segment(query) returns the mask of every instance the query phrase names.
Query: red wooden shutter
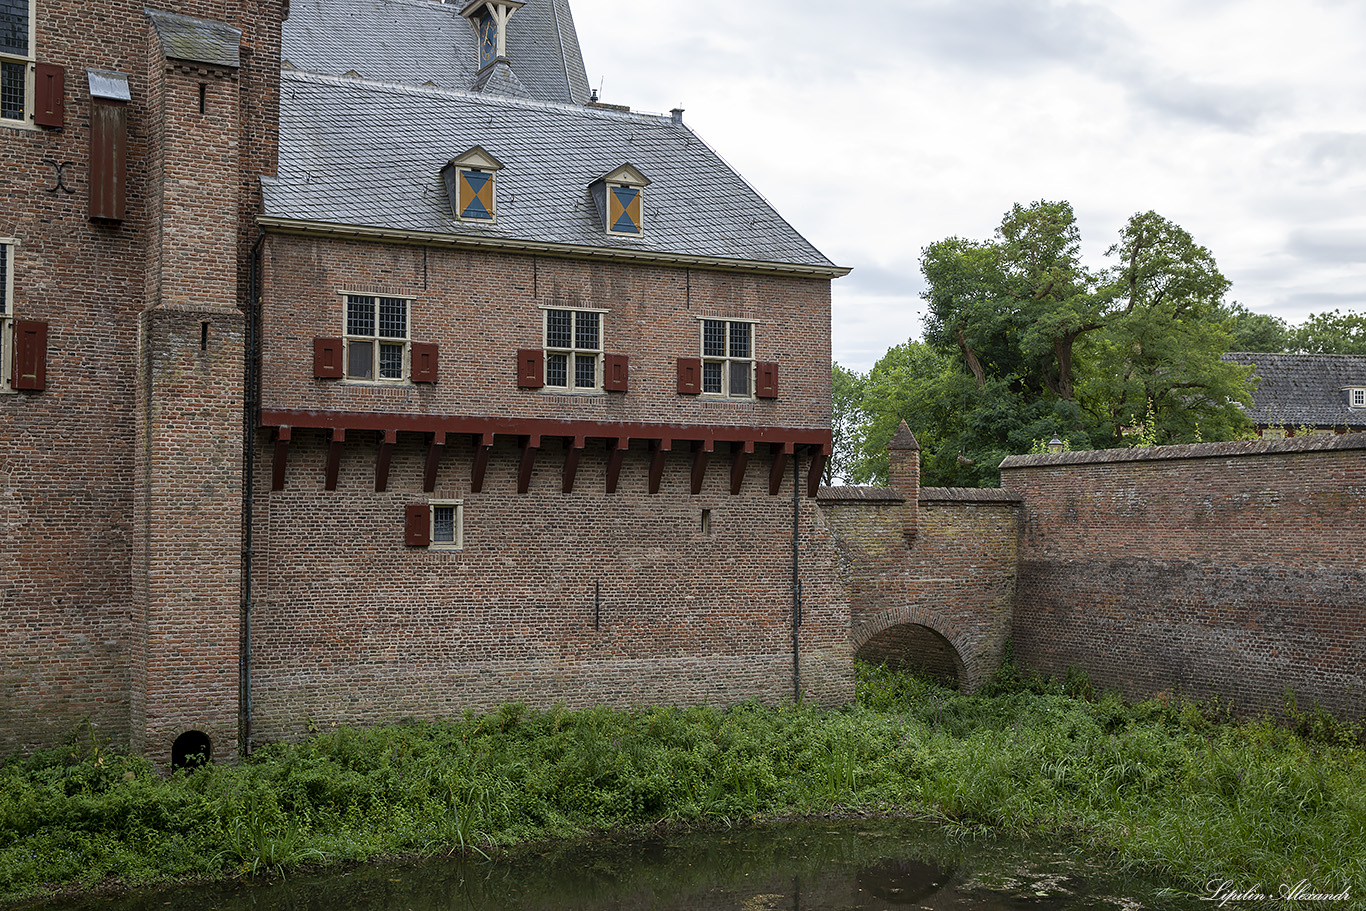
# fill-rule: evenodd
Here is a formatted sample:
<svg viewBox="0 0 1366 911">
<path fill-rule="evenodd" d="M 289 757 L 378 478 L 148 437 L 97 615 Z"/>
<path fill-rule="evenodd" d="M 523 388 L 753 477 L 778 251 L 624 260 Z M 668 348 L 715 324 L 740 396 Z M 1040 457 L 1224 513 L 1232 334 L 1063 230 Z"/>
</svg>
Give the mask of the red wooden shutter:
<svg viewBox="0 0 1366 911">
<path fill-rule="evenodd" d="M 413 383 L 429 383 L 433 384 L 438 382 L 438 345 L 434 343 L 426 343 L 412 342 L 411 347 L 411 370 L 410 377 Z"/>
<path fill-rule="evenodd" d="M 701 381 L 702 363 L 700 358 L 686 358 L 680 357 L 677 362 L 678 374 L 677 392 L 682 395 L 697 395 L 701 393 Z"/>
<path fill-rule="evenodd" d="M 60 129 L 64 123 L 64 68 L 55 64 L 37 63 L 35 69 L 36 80 L 35 91 L 35 125 Z"/>
<path fill-rule="evenodd" d="M 314 338 L 314 366 L 315 378 L 326 379 L 335 379 L 342 378 L 344 374 L 343 365 L 343 340 L 339 338 L 320 338 Z"/>
<path fill-rule="evenodd" d="M 518 349 L 517 356 L 518 386 L 524 389 L 538 389 L 544 387 L 543 374 L 543 353 L 541 349 Z"/>
<path fill-rule="evenodd" d="M 778 395 L 778 363 L 763 363 L 756 363 L 756 397 L 763 399 L 776 399 Z"/>
<path fill-rule="evenodd" d="M 91 125 L 91 155 L 89 189 L 89 217 L 93 219 L 123 220 L 126 210 L 127 106 L 97 102 L 92 104 Z"/>
<path fill-rule="evenodd" d="M 40 391 L 45 389 L 45 370 L 48 324 L 44 322 L 24 321 L 15 320 L 13 325 L 14 339 L 14 356 L 12 368 L 11 384 L 13 389 Z"/>
<path fill-rule="evenodd" d="M 405 529 L 405 545 L 412 547 L 425 547 L 430 546 L 430 507 L 426 504 L 411 504 L 406 506 Z"/>
<path fill-rule="evenodd" d="M 628 392 L 628 380 L 629 360 L 627 355 L 607 354 L 605 358 L 604 389 L 609 392 Z"/>
</svg>

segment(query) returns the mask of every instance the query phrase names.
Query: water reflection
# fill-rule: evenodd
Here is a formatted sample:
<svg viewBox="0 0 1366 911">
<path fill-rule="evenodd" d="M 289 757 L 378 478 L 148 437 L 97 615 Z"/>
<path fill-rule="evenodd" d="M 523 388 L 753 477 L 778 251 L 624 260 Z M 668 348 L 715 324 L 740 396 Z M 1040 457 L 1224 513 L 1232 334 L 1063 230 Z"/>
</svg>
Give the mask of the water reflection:
<svg viewBox="0 0 1366 911">
<path fill-rule="evenodd" d="M 771 911 L 1024 911 L 1137 911 L 1144 908 L 1184 911 L 1200 906 L 1159 894 L 1162 884 L 1125 878 L 1060 849 L 996 839 L 962 841 L 934 826 L 904 820 L 856 823 L 817 823 L 630 840 L 610 838 L 557 846 L 494 861 L 435 860 L 408 867 L 371 867 L 256 886 L 233 885 L 43 905 L 43 911 L 379 911 Z"/>
</svg>

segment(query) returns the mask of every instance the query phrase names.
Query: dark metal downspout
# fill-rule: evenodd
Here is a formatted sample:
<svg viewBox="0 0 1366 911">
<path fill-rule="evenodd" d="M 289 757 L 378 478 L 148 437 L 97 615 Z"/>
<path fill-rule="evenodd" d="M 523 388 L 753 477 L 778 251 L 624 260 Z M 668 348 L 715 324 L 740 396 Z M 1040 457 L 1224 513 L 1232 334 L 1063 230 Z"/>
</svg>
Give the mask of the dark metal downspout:
<svg viewBox="0 0 1366 911">
<path fill-rule="evenodd" d="M 244 394 L 243 437 L 244 457 L 241 624 L 242 636 L 240 647 L 239 750 L 243 756 L 250 755 L 252 743 L 251 636 L 254 480 L 256 427 L 259 408 L 259 375 L 256 368 L 258 341 L 258 315 L 260 296 L 261 253 L 265 237 L 264 232 L 253 245 L 249 259 L 249 281 L 247 297 L 246 340 L 244 347 Z"/>
<path fill-rule="evenodd" d="M 793 603 L 792 626 L 792 651 L 794 694 L 794 702 L 801 703 L 801 694 L 799 652 L 799 631 L 801 624 L 801 585 L 799 573 L 799 551 L 800 457 L 794 446 L 793 458 L 794 478 L 792 513 L 792 583 Z"/>
</svg>

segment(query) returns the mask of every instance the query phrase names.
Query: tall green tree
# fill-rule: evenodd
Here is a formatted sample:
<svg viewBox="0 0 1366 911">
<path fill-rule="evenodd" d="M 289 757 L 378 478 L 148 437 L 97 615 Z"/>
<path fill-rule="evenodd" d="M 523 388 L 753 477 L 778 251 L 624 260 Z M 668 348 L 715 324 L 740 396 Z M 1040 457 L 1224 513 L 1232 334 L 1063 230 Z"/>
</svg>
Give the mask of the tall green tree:
<svg viewBox="0 0 1366 911">
<path fill-rule="evenodd" d="M 1109 266 L 1093 271 L 1082 262 L 1080 233 L 1069 203 L 1044 201 L 1012 207 L 990 241 L 950 237 L 927 246 L 921 254 L 927 307 L 924 340 L 891 348 L 862 381 L 852 478 L 861 481 L 885 478 L 885 446 L 900 420 L 906 420 L 922 446 L 922 483 L 931 486 L 988 486 L 999 482 L 999 462 L 1008 454 L 1028 452 L 1057 434 L 1076 449 L 1126 445 L 1126 429 L 1152 417 L 1144 438 L 1164 442 L 1233 438 L 1246 433 L 1249 423 L 1237 403 L 1248 404 L 1247 369 L 1219 360 L 1233 342 L 1228 326 L 1237 314 L 1223 301 L 1229 286 L 1210 253 L 1179 226 L 1150 211 L 1131 217 L 1108 252 Z"/>
<path fill-rule="evenodd" d="M 1290 328 L 1285 321 L 1277 317 L 1253 312 L 1239 303 L 1234 302 L 1223 307 L 1222 317 L 1226 330 L 1232 338 L 1230 350 L 1244 352 L 1256 352 L 1279 353 L 1288 351 L 1293 342 Z"/>
<path fill-rule="evenodd" d="M 1120 240 L 1106 252 L 1113 262 L 1100 295 L 1108 301 L 1103 330 L 1088 338 L 1086 386 L 1081 398 L 1095 422 L 1091 429 L 1092 436 L 1120 444 L 1124 429 L 1151 419 L 1151 434 L 1158 443 L 1191 442 L 1200 439 L 1232 439 L 1247 431 L 1248 423 L 1240 405 L 1251 405 L 1247 381 L 1251 369 L 1222 361 L 1220 356 L 1232 346 L 1223 299 L 1230 285 L 1208 249 L 1196 243 L 1183 228 L 1151 211 L 1133 216 L 1120 232 Z"/>
<path fill-rule="evenodd" d="M 1366 354 L 1366 315 L 1349 311 L 1345 313 L 1335 310 L 1320 314 L 1312 314 L 1302 323 L 1291 330 L 1291 346 L 1295 350 L 1307 353 L 1336 354 Z"/>
</svg>

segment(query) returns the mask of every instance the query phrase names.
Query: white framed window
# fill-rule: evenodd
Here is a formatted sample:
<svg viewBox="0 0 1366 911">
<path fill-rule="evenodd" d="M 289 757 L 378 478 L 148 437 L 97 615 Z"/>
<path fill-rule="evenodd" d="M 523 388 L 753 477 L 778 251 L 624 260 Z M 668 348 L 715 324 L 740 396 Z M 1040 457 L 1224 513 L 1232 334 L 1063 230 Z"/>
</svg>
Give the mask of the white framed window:
<svg viewBox="0 0 1366 911">
<path fill-rule="evenodd" d="M 1351 388 L 1348 390 L 1350 407 L 1355 408 L 1366 408 L 1366 386 L 1359 388 Z"/>
<path fill-rule="evenodd" d="M 0 125 L 31 125 L 31 113 L 33 109 L 35 81 L 35 17 L 33 0 L 0 0 Z"/>
<path fill-rule="evenodd" d="M 545 309 L 544 314 L 544 339 L 545 361 L 544 382 L 545 388 L 575 392 L 596 392 L 602 390 L 603 334 L 603 311 L 579 309 Z"/>
<path fill-rule="evenodd" d="M 409 377 L 409 302 L 408 298 L 370 295 L 346 294 L 345 373 L 346 379 L 375 382 L 403 382 Z"/>
<path fill-rule="evenodd" d="M 458 499 L 448 501 L 433 501 L 429 502 L 430 514 L 430 549 L 458 550 L 463 548 L 463 502 Z"/>
<path fill-rule="evenodd" d="M 701 325 L 702 376 L 701 391 L 703 395 L 748 399 L 754 397 L 754 322 L 743 320 L 702 319 Z"/>
<path fill-rule="evenodd" d="M 11 383 L 13 348 L 14 269 L 14 254 L 15 244 L 13 240 L 0 238 L 0 393 L 12 392 Z"/>
</svg>

